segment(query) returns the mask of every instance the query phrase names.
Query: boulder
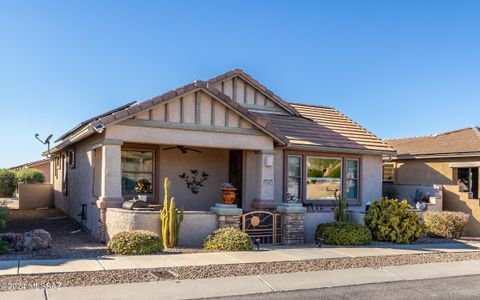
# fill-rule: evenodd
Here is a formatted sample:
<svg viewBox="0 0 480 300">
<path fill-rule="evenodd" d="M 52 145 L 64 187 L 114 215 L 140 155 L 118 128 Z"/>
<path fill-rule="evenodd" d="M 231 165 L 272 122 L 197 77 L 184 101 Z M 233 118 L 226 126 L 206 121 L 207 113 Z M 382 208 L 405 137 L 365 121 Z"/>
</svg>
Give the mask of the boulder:
<svg viewBox="0 0 480 300">
<path fill-rule="evenodd" d="M 52 238 L 51 237 L 50 233 L 42 229 L 35 229 L 35 230 L 27 232 L 25 232 L 24 237 L 24 241 L 23 243 L 26 250 L 34 251 L 51 247 Z"/>
<path fill-rule="evenodd" d="M 18 233 L 2 233 L 4 234 L 0 234 L 0 239 L 9 243 L 11 249 L 15 251 L 23 251 L 24 247 L 24 239 L 22 234 Z"/>
</svg>

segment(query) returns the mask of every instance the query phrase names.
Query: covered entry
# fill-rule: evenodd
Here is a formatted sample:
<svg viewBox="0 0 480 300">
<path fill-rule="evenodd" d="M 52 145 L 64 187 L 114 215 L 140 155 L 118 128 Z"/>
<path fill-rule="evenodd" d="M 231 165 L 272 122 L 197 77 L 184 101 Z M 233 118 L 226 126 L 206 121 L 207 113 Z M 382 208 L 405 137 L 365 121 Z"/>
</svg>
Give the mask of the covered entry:
<svg viewBox="0 0 480 300">
<path fill-rule="evenodd" d="M 456 184 L 458 184 L 460 192 L 466 192 L 470 193 L 473 199 L 478 199 L 479 195 L 479 172 L 480 162 L 461 162 L 457 163 L 450 163 L 450 167 L 454 168 L 454 178 L 456 178 Z"/>
</svg>

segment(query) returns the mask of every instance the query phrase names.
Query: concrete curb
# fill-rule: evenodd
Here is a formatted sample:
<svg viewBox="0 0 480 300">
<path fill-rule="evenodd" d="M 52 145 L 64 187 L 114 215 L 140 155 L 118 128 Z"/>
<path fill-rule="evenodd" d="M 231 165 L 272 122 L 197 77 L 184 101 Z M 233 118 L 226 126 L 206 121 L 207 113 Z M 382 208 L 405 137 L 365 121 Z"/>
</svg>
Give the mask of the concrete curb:
<svg viewBox="0 0 480 300">
<path fill-rule="evenodd" d="M 301 290 L 380 283 L 474 275 L 480 275 L 480 260 L 443 263 L 420 264 L 380 268 L 366 268 L 290 273 L 253 276 L 244 276 L 204 279 L 139 283 L 80 287 L 70 287 L 53 290 L 37 290 L 0 293 L 1 299 L 25 299 L 36 300 L 74 299 L 78 300 L 89 299 L 98 299 L 99 295 L 104 299 L 131 299 L 138 298 L 140 294 L 142 299 L 188 299 L 269 293 L 273 292 Z"/>
</svg>

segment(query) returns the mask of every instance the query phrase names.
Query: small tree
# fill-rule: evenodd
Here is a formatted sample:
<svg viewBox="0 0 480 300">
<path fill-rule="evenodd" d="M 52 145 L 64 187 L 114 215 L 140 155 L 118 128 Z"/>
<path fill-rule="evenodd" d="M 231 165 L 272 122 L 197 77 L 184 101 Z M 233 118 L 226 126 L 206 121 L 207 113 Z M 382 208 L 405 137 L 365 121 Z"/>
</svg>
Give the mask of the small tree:
<svg viewBox="0 0 480 300">
<path fill-rule="evenodd" d="M 45 177 L 43 173 L 39 170 L 30 168 L 26 168 L 17 172 L 17 176 L 18 182 L 23 183 L 44 183 L 45 181 Z"/>
<path fill-rule="evenodd" d="M 15 191 L 17 186 L 17 178 L 15 172 L 5 169 L 0 169 L 0 197 L 11 197 Z"/>
</svg>

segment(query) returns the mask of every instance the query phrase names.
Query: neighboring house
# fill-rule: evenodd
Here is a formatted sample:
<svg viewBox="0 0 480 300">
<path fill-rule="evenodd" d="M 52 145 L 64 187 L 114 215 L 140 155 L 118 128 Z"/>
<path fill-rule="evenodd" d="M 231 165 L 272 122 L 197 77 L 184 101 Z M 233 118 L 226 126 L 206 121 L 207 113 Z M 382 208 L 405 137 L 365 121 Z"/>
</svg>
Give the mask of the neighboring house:
<svg viewBox="0 0 480 300">
<path fill-rule="evenodd" d="M 400 184 L 427 185 L 436 184 L 443 185 L 443 210 L 463 211 L 471 215 L 471 223 L 468 229 L 468 234 L 480 236 L 480 211 L 479 196 L 480 138 L 480 131 L 478 127 L 470 127 L 430 136 L 385 140 L 389 145 L 397 151 L 397 155 L 387 158 L 384 163 L 384 180 Z"/>
<path fill-rule="evenodd" d="M 382 155 L 393 155 L 393 150 L 381 140 L 333 108 L 300 104 L 288 103 L 241 70 L 237 69 L 206 81 L 197 81 L 140 103 L 131 103 L 83 122 L 59 138 L 51 151 L 55 205 L 77 220 L 84 204 L 87 211 L 86 227 L 96 236 L 101 236 L 108 208 L 120 207 L 124 201 L 137 195 L 137 188 L 142 188 L 150 203 L 161 203 L 163 199 L 163 181 L 166 176 L 172 180 L 172 191 L 178 206 L 188 211 L 206 211 L 220 201 L 220 188 L 223 182 L 231 182 L 238 190 L 236 204 L 245 211 L 260 209 L 273 209 L 286 200 L 301 202 L 312 211 L 331 212 L 336 190 L 343 191 L 348 198 L 351 210 L 364 212 L 366 203 L 380 198 L 382 187 Z"/>
<path fill-rule="evenodd" d="M 51 179 L 50 174 L 51 174 L 50 169 L 50 159 L 42 159 L 44 160 L 40 160 L 13 167 L 9 168 L 12 170 L 18 171 L 22 169 L 29 168 L 36 169 L 40 171 L 44 174 L 45 178 L 45 183 L 51 183 Z"/>
</svg>

